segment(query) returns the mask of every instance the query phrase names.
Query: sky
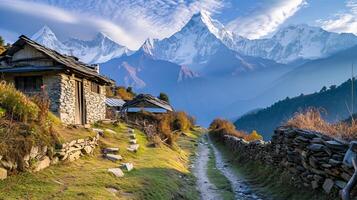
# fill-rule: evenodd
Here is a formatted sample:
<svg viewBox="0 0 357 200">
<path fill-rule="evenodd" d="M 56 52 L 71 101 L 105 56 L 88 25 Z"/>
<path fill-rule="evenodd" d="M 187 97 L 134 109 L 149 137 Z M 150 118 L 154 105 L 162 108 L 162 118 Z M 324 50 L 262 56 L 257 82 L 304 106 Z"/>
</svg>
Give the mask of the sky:
<svg viewBox="0 0 357 200">
<path fill-rule="evenodd" d="M 225 25 L 228 30 L 250 39 L 254 39 L 270 37 L 280 28 L 292 24 L 305 24 L 321 27 L 326 30 L 339 33 L 346 32 L 357 34 L 357 0 L 74 0 L 0 0 L 0 35 L 4 37 L 5 41 L 10 43 L 15 41 L 20 34 L 31 36 L 45 25 L 49 26 L 56 34 L 59 39 L 64 40 L 70 37 L 88 40 L 93 38 L 98 32 L 102 32 L 118 43 L 133 50 L 138 49 L 147 38 L 156 38 L 161 39 L 168 37 L 181 29 L 189 20 L 193 14 L 204 11 Z"/>
</svg>

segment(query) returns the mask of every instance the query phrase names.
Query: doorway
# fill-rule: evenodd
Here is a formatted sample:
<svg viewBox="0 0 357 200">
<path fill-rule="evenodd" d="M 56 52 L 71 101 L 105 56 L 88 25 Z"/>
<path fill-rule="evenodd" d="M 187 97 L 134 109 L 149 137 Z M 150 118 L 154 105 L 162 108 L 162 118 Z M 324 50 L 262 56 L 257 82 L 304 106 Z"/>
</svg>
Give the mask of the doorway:
<svg viewBox="0 0 357 200">
<path fill-rule="evenodd" d="M 85 108 L 85 102 L 83 88 L 83 82 L 78 80 L 75 80 L 75 124 L 80 124 L 82 125 L 86 123 Z"/>
</svg>

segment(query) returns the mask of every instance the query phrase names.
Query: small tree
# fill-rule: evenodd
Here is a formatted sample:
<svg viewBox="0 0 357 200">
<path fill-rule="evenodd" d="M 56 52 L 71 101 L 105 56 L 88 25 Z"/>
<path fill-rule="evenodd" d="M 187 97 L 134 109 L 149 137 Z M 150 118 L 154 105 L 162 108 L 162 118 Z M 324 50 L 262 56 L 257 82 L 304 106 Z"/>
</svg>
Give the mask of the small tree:
<svg viewBox="0 0 357 200">
<path fill-rule="evenodd" d="M 159 99 L 164 101 L 168 103 L 169 103 L 169 99 L 168 95 L 164 93 L 160 93 L 158 97 Z"/>
<path fill-rule="evenodd" d="M 248 135 L 247 135 L 245 139 L 248 141 L 250 141 L 263 140 L 263 137 L 259 134 L 258 134 L 256 130 L 254 130 Z"/>
</svg>

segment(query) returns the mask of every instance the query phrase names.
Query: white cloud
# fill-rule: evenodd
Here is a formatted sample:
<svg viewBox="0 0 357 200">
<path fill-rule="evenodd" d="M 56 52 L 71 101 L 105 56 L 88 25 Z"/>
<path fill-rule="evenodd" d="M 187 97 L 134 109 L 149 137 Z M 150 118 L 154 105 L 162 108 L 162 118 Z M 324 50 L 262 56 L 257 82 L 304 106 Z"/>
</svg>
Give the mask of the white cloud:
<svg viewBox="0 0 357 200">
<path fill-rule="evenodd" d="M 246 37 L 250 39 L 257 39 L 267 35 L 273 32 L 283 23 L 290 17 L 294 15 L 298 10 L 306 4 L 306 0 L 292 0 L 274 1 L 270 0 L 270 1 L 265 2 L 261 8 L 255 9 L 255 11 L 246 16 L 240 17 L 232 21 L 228 25 L 228 29 L 242 36 Z"/>
<path fill-rule="evenodd" d="M 17 11 L 30 13 L 34 15 L 39 15 L 66 23 L 71 23 L 95 27 L 116 41 L 132 49 L 138 48 L 146 38 L 157 38 L 161 39 L 169 36 L 178 31 L 189 19 L 193 14 L 203 10 L 213 13 L 217 12 L 224 4 L 222 0 L 104 0 L 99 3 L 95 0 L 63 0 L 59 1 L 55 0 L 33 0 L 25 2 L 18 0 L 12 0 L 15 4 L 19 4 L 16 8 Z M 46 12 L 42 12 L 44 7 L 52 9 L 51 13 Z M 41 5 L 42 9 L 38 9 Z"/>
<path fill-rule="evenodd" d="M 343 32 L 348 33 L 352 33 L 357 34 L 357 1 L 355 0 L 349 0 L 347 1 L 346 2 L 346 7 L 348 10 L 347 12 L 343 12 L 336 14 L 331 18 L 327 20 L 318 20 L 317 23 L 321 24 L 322 28 L 326 30 L 341 33 Z"/>
</svg>

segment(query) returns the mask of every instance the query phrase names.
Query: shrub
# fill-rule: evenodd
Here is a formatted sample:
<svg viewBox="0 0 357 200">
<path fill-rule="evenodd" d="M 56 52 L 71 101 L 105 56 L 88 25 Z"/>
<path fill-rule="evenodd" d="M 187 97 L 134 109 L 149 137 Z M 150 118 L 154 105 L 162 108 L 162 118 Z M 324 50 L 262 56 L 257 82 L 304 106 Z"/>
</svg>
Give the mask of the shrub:
<svg viewBox="0 0 357 200">
<path fill-rule="evenodd" d="M 24 122 L 26 122 L 29 120 L 33 120 L 37 119 L 39 110 L 37 106 L 27 97 L 22 93 L 16 90 L 13 85 L 8 84 L 4 82 L 0 82 L 0 107 L 6 110 L 6 115 L 12 119 Z"/>
<path fill-rule="evenodd" d="M 41 92 L 37 94 L 32 98 L 33 102 L 37 105 L 39 109 L 38 116 L 38 122 L 41 124 L 46 123 L 44 122 L 48 119 L 50 104 L 50 100 L 47 93 L 45 89 L 45 85 L 41 87 Z"/>
<path fill-rule="evenodd" d="M 186 131 L 190 130 L 190 128 L 194 125 L 192 124 L 193 120 L 184 112 L 176 112 L 174 118 L 175 118 L 173 122 L 173 129 L 175 130 Z"/>
<path fill-rule="evenodd" d="M 232 122 L 222 119 L 218 118 L 214 120 L 213 121 L 210 125 L 209 130 L 210 128 L 210 132 L 215 138 L 222 139 L 224 135 L 230 135 L 242 138 L 244 138 L 245 134 L 246 133 L 236 130 L 236 129 Z"/>
<path fill-rule="evenodd" d="M 244 138 L 246 141 L 250 141 L 263 140 L 263 139 L 262 135 L 258 134 L 256 130 L 253 130 L 251 133 L 251 134 L 245 136 Z"/>
<path fill-rule="evenodd" d="M 168 103 L 169 103 L 169 98 L 167 94 L 165 93 L 160 93 L 158 97 L 159 99 L 164 101 Z"/>
</svg>

